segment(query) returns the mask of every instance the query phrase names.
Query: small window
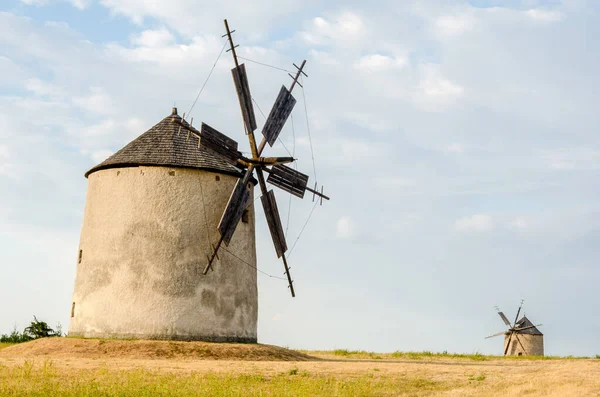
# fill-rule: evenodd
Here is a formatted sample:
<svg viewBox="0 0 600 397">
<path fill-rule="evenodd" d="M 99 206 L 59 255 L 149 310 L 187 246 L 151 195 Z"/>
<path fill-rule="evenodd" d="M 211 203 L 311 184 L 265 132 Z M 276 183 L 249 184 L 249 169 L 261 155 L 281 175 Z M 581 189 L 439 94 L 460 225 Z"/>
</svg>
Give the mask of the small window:
<svg viewBox="0 0 600 397">
<path fill-rule="evenodd" d="M 74 317 L 75 307 L 75 302 L 72 302 L 71 317 Z"/>
<path fill-rule="evenodd" d="M 519 351 L 518 356 L 522 356 L 522 354 L 524 353 L 520 352 Z"/>
<path fill-rule="evenodd" d="M 218 175 L 216 175 L 215 178 L 216 181 L 220 181 L 220 176 Z"/>
<path fill-rule="evenodd" d="M 171 176 L 174 176 L 175 175 L 175 171 L 171 170 L 171 172 L 170 170 L 168 174 Z"/>
<path fill-rule="evenodd" d="M 243 211 L 242 218 L 242 222 L 244 223 L 248 223 L 249 219 L 249 210 L 247 209 Z"/>
<path fill-rule="evenodd" d="M 78 258 L 78 263 L 81 263 L 82 259 L 82 251 L 80 248 Z"/>
</svg>

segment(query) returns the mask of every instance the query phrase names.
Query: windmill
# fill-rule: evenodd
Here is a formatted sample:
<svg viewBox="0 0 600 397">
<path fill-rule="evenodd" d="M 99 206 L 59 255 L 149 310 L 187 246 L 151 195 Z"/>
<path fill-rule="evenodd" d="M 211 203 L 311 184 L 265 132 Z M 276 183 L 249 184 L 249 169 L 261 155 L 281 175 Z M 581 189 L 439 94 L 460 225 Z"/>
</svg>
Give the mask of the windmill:
<svg viewBox="0 0 600 397">
<path fill-rule="evenodd" d="M 225 22 L 227 40 L 235 63 L 232 73 L 241 109 L 244 128 L 250 144 L 251 156 L 245 157 L 234 140 L 203 122 L 197 129 L 173 108 L 170 114 L 102 162 L 84 173 L 88 183 L 84 216 L 78 250 L 74 288 L 70 310 L 69 335 L 74 337 L 213 341 L 220 342 L 257 342 L 258 303 L 257 272 L 256 258 L 253 186 L 260 185 L 262 205 L 277 255 L 283 261 L 287 283 L 293 297 L 295 293 L 286 255 L 288 250 L 273 190 L 267 190 L 267 182 L 301 199 L 310 191 L 316 205 L 329 198 L 316 188 L 308 187 L 308 176 L 286 165 L 294 161 L 294 157 L 262 157 L 266 145 L 274 146 L 296 102 L 291 91 L 301 83 L 305 61 L 298 65 L 289 87 L 282 87 L 262 130 L 263 138 L 257 145 L 254 133 L 257 128 L 245 65 L 239 64 L 229 25 Z M 226 271 L 212 271 L 217 263 Z"/>
<path fill-rule="evenodd" d="M 227 20 L 224 20 L 226 34 L 230 47 L 227 51 L 232 53 L 235 67 L 231 70 L 240 105 L 245 131 L 249 141 L 251 152 L 251 158 L 233 157 L 236 166 L 246 171 L 234 187 L 218 226 L 220 237 L 203 271 L 203 275 L 213 268 L 214 259 L 218 259 L 218 252 L 222 244 L 228 245 L 250 201 L 250 181 L 255 173 L 262 194 L 261 201 L 277 256 L 282 259 L 291 294 L 294 298 L 295 292 L 286 257 L 287 246 L 275 197 L 273 190 L 267 190 L 266 182 L 302 199 L 306 191 L 313 192 L 313 202 L 317 195 L 322 203 L 323 199 L 329 200 L 321 188 L 320 192 L 307 186 L 309 176 L 284 165 L 295 160 L 291 157 L 260 157 L 267 143 L 272 147 L 277 140 L 287 119 L 290 115 L 296 102 L 292 94 L 294 87 L 302 84 L 298 81 L 301 75 L 308 77 L 303 70 L 306 63 L 305 59 L 299 67 L 294 64 L 297 70 L 295 76 L 288 74 L 293 80 L 289 88 L 282 86 L 262 130 L 263 137 L 258 146 L 254 133 L 257 127 L 245 65 L 239 63 L 232 37 Z M 215 130 L 203 124 L 200 136 L 224 136 Z M 216 145 L 217 150 L 222 150 L 226 145 Z M 264 172 L 270 174 L 265 182 Z"/>
<path fill-rule="evenodd" d="M 498 313 L 502 320 L 509 329 L 484 338 L 487 339 L 502 335 L 505 335 L 505 341 L 504 356 L 509 355 L 543 355 L 543 334 L 536 328 L 543 324 L 534 325 L 525 315 L 519 320 L 518 318 L 523 306 L 523 300 L 521 300 L 521 304 L 518 310 L 512 325 L 504 313 L 496 307 Z"/>
</svg>

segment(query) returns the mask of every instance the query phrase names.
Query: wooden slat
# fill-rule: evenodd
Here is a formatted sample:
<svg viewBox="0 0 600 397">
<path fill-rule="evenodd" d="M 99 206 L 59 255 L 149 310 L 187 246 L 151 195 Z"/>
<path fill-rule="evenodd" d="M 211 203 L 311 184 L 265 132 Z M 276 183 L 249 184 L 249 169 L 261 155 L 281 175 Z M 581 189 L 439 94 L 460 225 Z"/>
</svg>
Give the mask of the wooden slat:
<svg viewBox="0 0 600 397">
<path fill-rule="evenodd" d="M 287 251 L 287 247 L 279 213 L 278 210 L 273 190 L 271 190 L 265 195 L 261 196 L 261 200 L 267 221 L 272 238 L 278 257 L 279 258 Z"/>
<path fill-rule="evenodd" d="M 201 124 L 200 139 L 200 144 L 205 147 L 225 157 L 233 164 L 235 164 L 240 156 L 237 150 L 238 146 L 238 143 L 232 139 L 221 133 L 217 130 L 204 123 Z"/>
<path fill-rule="evenodd" d="M 309 176 L 284 165 L 276 165 L 270 169 L 270 173 L 267 182 L 284 190 L 300 198 L 303 198 L 305 193 Z"/>
<path fill-rule="evenodd" d="M 273 146 L 293 109 L 296 103 L 295 99 L 287 89 L 285 86 L 282 86 L 278 96 L 270 112 L 266 122 L 262 130 L 262 133 L 271 147 Z"/>
<path fill-rule="evenodd" d="M 253 131 L 257 128 L 255 116 L 252 104 L 252 100 L 245 67 L 245 64 L 242 64 L 232 70 L 232 73 L 237 92 L 238 97 L 246 127 Z"/>
<path fill-rule="evenodd" d="M 250 192 L 248 188 L 249 174 L 248 174 L 243 178 L 238 180 L 219 223 L 218 229 L 226 245 L 228 245 L 241 218 L 250 200 Z"/>
</svg>

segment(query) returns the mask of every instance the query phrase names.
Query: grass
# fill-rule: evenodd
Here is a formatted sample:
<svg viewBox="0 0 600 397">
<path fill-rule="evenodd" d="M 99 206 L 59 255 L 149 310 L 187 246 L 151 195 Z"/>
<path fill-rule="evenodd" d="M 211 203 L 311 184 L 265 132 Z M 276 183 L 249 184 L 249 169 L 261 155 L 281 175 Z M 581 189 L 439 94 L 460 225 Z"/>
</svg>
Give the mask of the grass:
<svg viewBox="0 0 600 397">
<path fill-rule="evenodd" d="M 440 392 L 450 390 L 456 385 L 452 382 L 432 380 L 421 377 L 399 376 L 387 377 L 359 374 L 355 376 L 312 374 L 305 372 L 298 376 L 298 368 L 268 376 L 261 374 L 171 373 L 143 370 L 112 370 L 107 367 L 94 369 L 57 370 L 51 360 L 45 360 L 41 362 L 27 361 L 22 365 L 10 367 L 0 367 L 0 395 L 39 396 L 59 395 L 64 396 L 92 395 L 113 396 L 238 396 L 340 396 L 344 395 L 361 396 L 388 396 L 405 394 L 409 395 L 432 396 Z"/>
<path fill-rule="evenodd" d="M 14 345 L 14 343 L 12 343 L 0 342 L 0 350 L 7 347 Z"/>
<path fill-rule="evenodd" d="M 330 356 L 330 355 L 352 359 L 383 359 L 387 360 L 394 359 L 399 359 L 420 360 L 426 358 L 442 358 L 457 359 L 475 361 L 483 361 L 503 359 L 504 360 L 542 360 L 589 359 L 593 357 L 582 357 L 568 356 L 564 357 L 556 356 L 505 356 L 485 355 L 478 352 L 470 354 L 462 354 L 443 352 L 437 352 L 425 351 L 415 352 L 407 351 L 409 352 L 398 351 L 390 353 L 378 353 L 359 350 L 336 349 L 332 351 L 302 351 L 303 353 L 318 356 Z M 596 355 L 595 358 L 600 359 L 600 355 Z"/>
</svg>

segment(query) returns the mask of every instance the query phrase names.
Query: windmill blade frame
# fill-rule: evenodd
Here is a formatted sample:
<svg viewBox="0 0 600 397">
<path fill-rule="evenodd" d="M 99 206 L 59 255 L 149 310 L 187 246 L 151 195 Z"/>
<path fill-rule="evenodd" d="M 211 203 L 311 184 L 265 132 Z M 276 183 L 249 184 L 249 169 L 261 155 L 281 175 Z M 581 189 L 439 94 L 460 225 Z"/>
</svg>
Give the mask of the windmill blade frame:
<svg viewBox="0 0 600 397">
<path fill-rule="evenodd" d="M 504 351 L 504 356 L 506 356 L 509 349 L 512 337 L 512 336 L 514 332 L 511 332 L 508 339 L 507 344 Z"/>
<path fill-rule="evenodd" d="M 504 314 L 503 312 L 499 311 L 498 313 L 499 315 L 502 319 L 505 324 L 509 327 L 511 327 L 511 324 L 507 318 Z"/>
<path fill-rule="evenodd" d="M 487 339 L 502 335 L 506 334 L 506 331 L 503 331 L 486 337 L 484 338 Z"/>
<path fill-rule="evenodd" d="M 515 337 L 522 349 L 526 356 L 527 355 L 529 354 L 527 352 L 520 340 L 518 336 L 518 333 L 515 332 Z"/>
</svg>

